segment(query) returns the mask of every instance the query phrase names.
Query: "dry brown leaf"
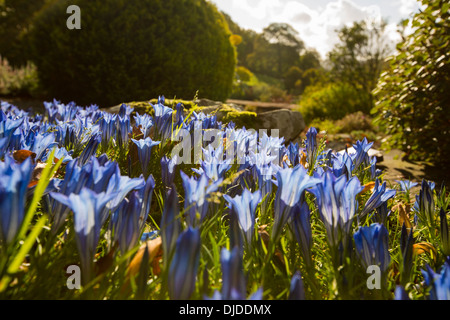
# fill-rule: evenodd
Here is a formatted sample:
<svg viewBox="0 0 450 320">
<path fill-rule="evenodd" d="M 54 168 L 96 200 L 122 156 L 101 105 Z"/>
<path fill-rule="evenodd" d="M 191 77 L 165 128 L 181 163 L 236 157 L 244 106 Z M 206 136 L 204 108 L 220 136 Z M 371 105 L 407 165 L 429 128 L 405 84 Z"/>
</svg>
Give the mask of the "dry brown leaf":
<svg viewBox="0 0 450 320">
<path fill-rule="evenodd" d="M 364 193 L 370 191 L 372 191 L 375 185 L 375 182 L 370 182 L 366 184 L 365 183 L 364 188 L 360 193 Z"/>
<path fill-rule="evenodd" d="M 407 212 L 409 212 L 409 207 L 410 206 L 406 205 L 406 209 L 401 202 L 392 208 L 393 211 L 397 211 L 398 210 L 399 215 L 398 217 L 400 225 L 403 226 L 404 223 L 405 225 L 408 230 L 412 230 L 413 227 L 411 223 L 410 218 Z"/>
<path fill-rule="evenodd" d="M 413 251 L 415 255 L 419 255 L 424 253 L 428 253 L 431 254 L 432 257 L 435 262 L 437 257 L 437 252 L 433 245 L 429 243 L 425 242 L 421 242 L 413 245 Z"/>
</svg>

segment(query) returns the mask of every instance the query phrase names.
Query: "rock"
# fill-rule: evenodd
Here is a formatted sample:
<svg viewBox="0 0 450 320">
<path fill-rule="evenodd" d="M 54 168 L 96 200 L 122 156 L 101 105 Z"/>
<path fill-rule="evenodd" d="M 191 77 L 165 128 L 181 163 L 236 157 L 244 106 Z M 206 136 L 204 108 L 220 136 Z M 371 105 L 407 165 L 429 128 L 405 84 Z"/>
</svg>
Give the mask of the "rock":
<svg viewBox="0 0 450 320">
<path fill-rule="evenodd" d="M 281 109 L 267 112 L 259 113 L 257 117 L 257 124 L 255 129 L 265 129 L 269 130 L 274 129 L 279 129 L 279 137 L 284 137 L 286 143 L 290 142 L 299 136 L 306 126 L 303 118 L 300 112 L 286 109 Z M 268 131 L 269 136 L 271 131 Z"/>
</svg>

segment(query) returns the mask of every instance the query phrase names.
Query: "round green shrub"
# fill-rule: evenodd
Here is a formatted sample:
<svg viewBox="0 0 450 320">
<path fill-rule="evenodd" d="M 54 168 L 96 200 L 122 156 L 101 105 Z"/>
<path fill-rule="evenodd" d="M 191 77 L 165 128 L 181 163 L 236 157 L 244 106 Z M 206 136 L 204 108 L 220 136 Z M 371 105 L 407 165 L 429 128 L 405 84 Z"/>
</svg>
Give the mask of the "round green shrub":
<svg viewBox="0 0 450 320">
<path fill-rule="evenodd" d="M 200 96 L 214 100 L 225 100 L 231 92 L 236 62 L 236 50 L 230 41 L 230 33 L 227 23 L 215 6 L 204 0 L 116 0 L 102 1 L 80 0 L 54 0 L 34 21 L 31 39 L 35 64 L 38 68 L 40 81 L 50 96 L 66 101 L 73 100 L 81 104 L 95 103 L 105 107 L 127 101 L 148 100 L 163 95 L 169 98 L 193 99 L 197 91 Z M 81 30 L 69 30 L 65 24 L 69 16 L 66 12 L 68 5 L 78 5 L 81 10 Z"/>
<path fill-rule="evenodd" d="M 345 115 L 359 111 L 366 113 L 369 113 L 368 104 L 370 97 L 349 84 L 342 82 L 336 83 L 319 84 L 307 87 L 301 98 L 299 110 L 302 114 L 307 124 L 308 124 L 315 119 L 320 120 L 328 119 L 333 120 L 337 120 L 342 119 Z"/>
</svg>

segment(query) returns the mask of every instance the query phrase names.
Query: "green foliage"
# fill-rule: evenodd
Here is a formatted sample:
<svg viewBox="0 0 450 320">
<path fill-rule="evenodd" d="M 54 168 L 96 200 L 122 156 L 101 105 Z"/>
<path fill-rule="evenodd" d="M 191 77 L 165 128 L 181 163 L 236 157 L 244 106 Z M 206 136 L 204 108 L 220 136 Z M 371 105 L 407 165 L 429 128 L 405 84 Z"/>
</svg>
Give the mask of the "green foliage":
<svg viewBox="0 0 450 320">
<path fill-rule="evenodd" d="M 450 119 L 449 115 L 450 97 L 450 54 L 448 50 L 450 41 L 450 13 L 447 1 L 441 0 L 423 0 L 424 10 L 416 14 L 412 20 L 413 33 L 405 38 L 397 47 L 398 53 L 390 58 L 390 68 L 382 75 L 376 91 L 377 104 L 373 111 L 377 116 L 376 120 L 380 123 L 391 136 L 388 142 L 389 146 L 401 149 L 407 153 L 411 159 L 431 160 L 436 163 L 447 163 L 450 155 Z"/>
<path fill-rule="evenodd" d="M 331 75 L 334 81 L 344 82 L 350 84 L 359 92 L 364 95 L 368 95 L 369 99 L 365 101 L 368 105 L 363 108 L 368 112 L 373 106 L 372 92 L 376 85 L 384 66 L 384 60 L 388 53 L 389 49 L 385 42 L 384 36 L 386 24 L 385 22 L 379 23 L 362 21 L 356 22 L 350 27 L 345 26 L 341 29 L 338 34 L 340 41 L 328 55 L 332 66 Z"/>
<path fill-rule="evenodd" d="M 0 57 L 0 94 L 3 95 L 15 96 L 18 95 L 31 95 L 35 93 L 37 89 L 37 72 L 35 66 L 29 63 L 22 67 L 15 67 L 11 66 L 7 60 Z"/>
<path fill-rule="evenodd" d="M 328 83 L 326 84 L 318 84 L 307 88 L 302 96 L 298 110 L 301 112 L 307 124 L 308 124 L 315 119 L 324 119 L 337 120 L 342 119 L 345 115 L 359 111 L 367 113 L 371 110 L 367 110 L 367 102 L 370 98 L 368 95 L 358 91 L 352 86 L 346 83 Z"/>
<path fill-rule="evenodd" d="M 41 9 L 48 0 L 5 0 L 0 2 L 0 55 L 4 58 L 6 58 L 13 67 L 21 67 L 27 65 L 27 61 L 30 59 L 28 47 L 28 42 L 27 34 L 30 28 L 31 22 L 36 13 Z"/>
<path fill-rule="evenodd" d="M 361 131 L 369 130 L 373 130 L 372 118 L 360 111 L 353 113 L 347 115 L 343 118 L 337 121 L 336 124 L 340 128 L 341 132 L 351 132 L 357 130 L 363 130 Z"/>
<path fill-rule="evenodd" d="M 242 66 L 238 66 L 240 67 L 237 67 L 236 72 L 237 75 L 241 81 L 248 82 L 250 81 L 253 75 L 251 71 L 246 68 Z"/>
<path fill-rule="evenodd" d="M 55 2 L 40 14 L 35 21 L 31 37 L 33 49 L 33 59 L 38 68 L 40 81 L 47 90 L 49 95 L 63 101 L 74 100 L 83 104 L 95 103 L 101 106 L 111 106 L 125 101 L 146 100 L 162 95 L 190 99 L 198 92 L 201 96 L 216 100 L 225 100 L 231 91 L 236 61 L 236 52 L 230 41 L 230 33 L 226 21 L 213 5 L 203 0 L 135 1 L 115 0 L 106 2 L 96 2 L 85 0 L 70 1 L 60 0 Z M 68 17 L 66 11 L 68 4 L 78 5 L 81 9 L 81 30 L 68 30 L 65 23 Z"/>
</svg>

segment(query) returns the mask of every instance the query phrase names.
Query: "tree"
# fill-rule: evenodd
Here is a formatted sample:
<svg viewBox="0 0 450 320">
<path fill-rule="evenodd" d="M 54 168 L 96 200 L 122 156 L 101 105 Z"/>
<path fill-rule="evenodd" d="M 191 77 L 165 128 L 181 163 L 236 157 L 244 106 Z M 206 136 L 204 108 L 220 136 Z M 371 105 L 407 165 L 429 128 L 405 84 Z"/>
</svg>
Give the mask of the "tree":
<svg viewBox="0 0 450 320">
<path fill-rule="evenodd" d="M 29 50 L 27 46 L 27 35 L 31 25 L 31 22 L 35 15 L 44 5 L 48 1 L 44 0 L 5 0 L 0 2 L 0 55 L 8 60 L 9 63 L 14 66 L 24 66 L 30 58 L 29 54 Z"/>
<path fill-rule="evenodd" d="M 338 34 L 340 41 L 328 55 L 332 67 L 331 72 L 332 77 L 337 81 L 345 82 L 351 85 L 364 96 L 367 96 L 367 100 L 366 112 L 369 112 L 373 106 L 373 99 L 372 92 L 377 83 L 384 66 L 384 61 L 388 54 L 390 49 L 386 42 L 385 34 L 386 21 L 379 23 L 362 21 L 356 22 L 350 27 L 345 26 L 340 30 Z"/>
<path fill-rule="evenodd" d="M 448 49 L 450 41 L 450 4 L 443 0 L 421 0 L 425 8 L 414 16 L 411 25 L 414 31 L 397 45 L 397 52 L 389 60 L 389 66 L 386 72 L 382 74 L 375 93 L 377 100 L 374 112 L 377 116 L 376 120 L 391 136 L 388 141 L 388 145 L 405 151 L 410 159 L 428 160 L 440 165 L 449 170 L 450 144 L 450 53 Z"/>
<path fill-rule="evenodd" d="M 89 104 L 94 103 L 105 107 L 125 102 L 140 100 L 149 100 L 160 95 L 185 99 L 192 99 L 198 90 L 200 96 L 216 100 L 226 100 L 231 92 L 236 63 L 236 50 L 230 41 L 231 33 L 224 18 L 210 2 L 203 0 L 166 0 L 162 1 L 148 0 L 131 1 L 125 0 L 111 0 L 102 2 L 87 0 L 72 0 L 70 4 L 78 5 L 82 10 L 82 30 L 68 30 L 65 22 L 67 17 L 67 0 L 57 0 L 40 13 L 33 23 L 31 38 L 33 53 L 33 62 L 37 65 L 40 84 L 48 90 L 49 96 L 65 101 L 75 101 L 80 104 Z"/>
<path fill-rule="evenodd" d="M 291 61 L 294 62 L 296 61 L 301 51 L 304 47 L 304 43 L 298 37 L 298 33 L 293 27 L 286 23 L 272 23 L 267 27 L 263 30 L 262 37 L 270 44 L 275 46 L 277 54 L 277 64 L 278 68 L 277 72 L 280 75 L 287 71 L 288 65 L 292 65 Z"/>
<path fill-rule="evenodd" d="M 247 56 L 248 68 L 255 72 L 270 76 L 279 79 L 283 79 L 284 75 L 293 65 L 297 65 L 301 50 L 304 48 L 304 44 L 298 37 L 298 32 L 289 25 L 284 23 L 273 23 L 264 29 L 262 33 L 257 35 L 254 41 L 253 52 Z"/>
</svg>

